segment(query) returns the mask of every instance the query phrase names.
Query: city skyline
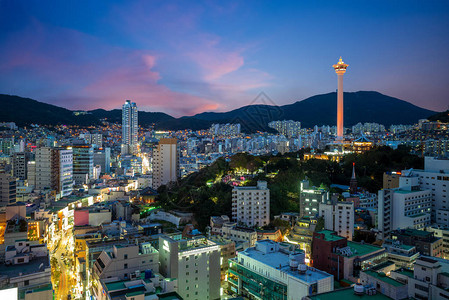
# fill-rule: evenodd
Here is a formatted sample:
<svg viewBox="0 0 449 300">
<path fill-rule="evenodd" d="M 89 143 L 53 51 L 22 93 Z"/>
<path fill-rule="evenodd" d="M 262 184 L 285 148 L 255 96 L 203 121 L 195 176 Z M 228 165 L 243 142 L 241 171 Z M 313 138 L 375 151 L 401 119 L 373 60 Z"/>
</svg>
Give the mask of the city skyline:
<svg viewBox="0 0 449 300">
<path fill-rule="evenodd" d="M 119 1 L 108 3 L 62 3 L 50 5 L 32 2 L 1 2 L 1 16 L 2 22 L 0 55 L 4 58 L 0 64 L 0 92 L 22 96 L 73 109 L 120 108 L 124 99 L 133 99 L 144 111 L 162 111 L 177 117 L 207 111 L 227 111 L 249 104 L 262 90 L 277 104 L 282 105 L 336 90 L 335 78 L 330 65 L 342 55 L 351 67 L 345 86 L 345 91 L 373 90 L 408 101 L 421 107 L 438 111 L 447 109 L 448 78 L 445 54 L 449 48 L 447 40 L 449 5 L 442 2 L 411 3 L 403 1 L 366 4 L 353 2 L 312 4 L 285 3 L 281 6 L 270 2 L 260 4 L 231 2 L 219 5 L 210 3 L 194 4 L 147 2 L 124 3 Z M 416 73 L 416 63 L 421 71 Z"/>
</svg>

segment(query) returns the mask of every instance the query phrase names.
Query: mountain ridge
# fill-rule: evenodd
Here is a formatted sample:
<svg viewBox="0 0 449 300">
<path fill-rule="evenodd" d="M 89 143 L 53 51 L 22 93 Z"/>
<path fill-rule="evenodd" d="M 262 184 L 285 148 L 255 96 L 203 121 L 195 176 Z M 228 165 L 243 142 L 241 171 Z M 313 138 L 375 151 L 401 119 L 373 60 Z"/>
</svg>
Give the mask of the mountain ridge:
<svg viewBox="0 0 449 300">
<path fill-rule="evenodd" d="M 195 130 L 209 128 L 212 123 L 241 123 L 243 132 L 268 131 L 268 122 L 278 120 L 289 120 L 300 121 L 303 127 L 311 127 L 315 125 L 336 125 L 336 107 L 337 97 L 336 92 L 331 92 L 317 95 L 282 106 L 263 104 L 256 104 L 244 106 L 227 112 L 205 112 L 194 115 L 177 118 L 161 112 L 153 112 L 139 111 L 139 123 L 143 126 L 155 125 L 156 129 L 166 130 L 191 129 Z M 86 126 L 99 124 L 102 118 L 114 123 L 121 123 L 121 109 L 108 110 L 98 109 L 91 110 L 84 114 L 75 115 L 74 111 L 28 98 L 10 95 L 0 94 L 0 122 L 15 122 L 20 126 L 32 124 L 52 125 L 61 124 Z M 373 91 L 360 91 L 356 92 L 344 92 L 344 106 L 345 126 L 351 126 L 357 123 L 374 122 L 388 126 L 392 124 L 414 124 L 420 119 L 428 118 L 437 112 L 416 106 L 404 100 L 389 96 Z"/>
</svg>

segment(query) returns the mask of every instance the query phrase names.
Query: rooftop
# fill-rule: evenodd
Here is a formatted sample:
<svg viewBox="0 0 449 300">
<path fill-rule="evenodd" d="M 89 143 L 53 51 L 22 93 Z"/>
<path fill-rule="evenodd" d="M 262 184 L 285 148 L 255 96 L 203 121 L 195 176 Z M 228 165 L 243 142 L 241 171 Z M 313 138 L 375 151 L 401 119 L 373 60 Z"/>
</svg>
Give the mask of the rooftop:
<svg viewBox="0 0 449 300">
<path fill-rule="evenodd" d="M 323 234 L 324 234 L 324 240 L 329 241 L 335 241 L 345 239 L 345 237 L 338 236 L 334 231 L 326 230 L 322 230 L 316 233 Z"/>
<path fill-rule="evenodd" d="M 349 240 L 347 245 L 350 247 L 353 254 L 349 257 L 360 256 L 364 256 L 384 249 L 382 247 L 374 246 L 374 245 L 358 243 L 350 241 Z"/>
<path fill-rule="evenodd" d="M 362 299 L 373 300 L 382 300 L 387 299 L 391 300 L 392 299 L 380 293 L 378 293 L 375 295 L 369 295 L 365 294 L 359 295 L 355 295 L 352 287 L 349 288 L 347 288 L 325 293 L 312 296 L 307 296 L 311 299 L 316 300 L 331 300 L 338 299 L 351 300 L 355 299 L 358 300 Z"/>
<path fill-rule="evenodd" d="M 369 270 L 365 271 L 364 272 L 364 273 L 386 283 L 391 285 L 395 287 L 403 286 L 404 284 L 389 277 L 384 273 L 382 272 L 377 272 Z"/>
<path fill-rule="evenodd" d="M 402 268 L 400 269 L 394 270 L 393 272 L 413 278 L 414 277 L 414 273 L 413 270 L 411 270 Z"/>
<path fill-rule="evenodd" d="M 42 272 L 47 268 L 50 268 L 49 257 L 45 256 L 46 257 L 38 257 L 33 259 L 28 263 L 7 266 L 4 264 L 0 264 L 0 274 L 7 276 L 10 278 L 17 277 L 23 275 L 35 273 Z M 43 267 L 41 269 L 40 267 L 42 263 Z"/>
<path fill-rule="evenodd" d="M 251 248 L 247 248 L 245 251 L 239 252 L 239 256 L 244 255 L 260 262 L 270 267 L 275 269 L 279 269 L 284 272 L 305 282 L 314 282 L 318 280 L 331 276 L 333 276 L 323 271 L 317 270 L 311 271 L 313 270 L 308 269 L 305 274 L 301 274 L 296 270 L 292 271 L 289 265 L 289 254 L 279 251 L 269 253 L 265 253 L 256 249 L 255 246 Z M 300 250 L 297 254 L 304 251 Z"/>
</svg>

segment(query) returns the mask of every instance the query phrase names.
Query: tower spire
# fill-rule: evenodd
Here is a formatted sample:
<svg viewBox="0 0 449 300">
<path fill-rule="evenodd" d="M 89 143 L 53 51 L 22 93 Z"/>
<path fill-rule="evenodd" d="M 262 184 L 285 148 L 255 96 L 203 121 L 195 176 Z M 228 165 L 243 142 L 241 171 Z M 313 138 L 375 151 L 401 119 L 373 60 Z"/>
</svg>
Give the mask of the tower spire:
<svg viewBox="0 0 449 300">
<path fill-rule="evenodd" d="M 349 189 L 351 194 L 353 194 L 357 193 L 357 181 L 355 171 L 355 162 L 353 162 L 353 167 L 352 176 L 350 180 L 350 187 Z"/>
</svg>

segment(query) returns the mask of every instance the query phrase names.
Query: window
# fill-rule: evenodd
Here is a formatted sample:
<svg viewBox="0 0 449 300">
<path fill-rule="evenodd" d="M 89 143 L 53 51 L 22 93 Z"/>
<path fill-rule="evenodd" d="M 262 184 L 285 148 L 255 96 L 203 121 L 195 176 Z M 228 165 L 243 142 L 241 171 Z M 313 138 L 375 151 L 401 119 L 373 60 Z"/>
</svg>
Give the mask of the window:
<svg viewBox="0 0 449 300">
<path fill-rule="evenodd" d="M 126 262 L 124 265 L 124 269 L 127 269 L 128 268 L 128 264 Z"/>
<path fill-rule="evenodd" d="M 24 283 L 25 286 L 28 286 L 29 284 L 29 280 L 25 280 Z"/>
<path fill-rule="evenodd" d="M 125 260 L 128 259 L 128 255 L 126 254 L 124 254 L 124 258 Z"/>
</svg>

